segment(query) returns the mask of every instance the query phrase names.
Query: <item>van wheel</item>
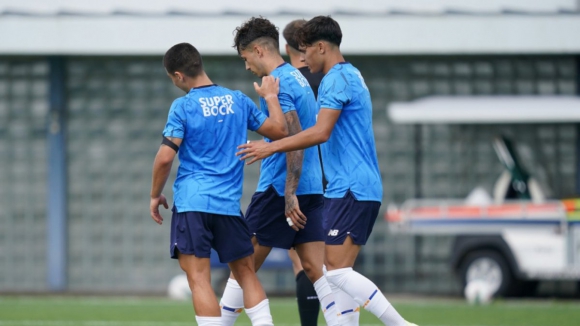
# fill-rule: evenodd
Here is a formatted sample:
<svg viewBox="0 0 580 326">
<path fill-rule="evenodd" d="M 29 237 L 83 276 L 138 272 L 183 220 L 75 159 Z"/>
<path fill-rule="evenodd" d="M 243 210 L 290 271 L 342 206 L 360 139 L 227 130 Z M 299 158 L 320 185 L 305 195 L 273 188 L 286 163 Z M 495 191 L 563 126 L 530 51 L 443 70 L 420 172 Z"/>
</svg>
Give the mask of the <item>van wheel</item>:
<svg viewBox="0 0 580 326">
<path fill-rule="evenodd" d="M 467 254 L 460 265 L 459 269 L 459 273 L 462 282 L 463 288 L 471 281 L 482 280 L 490 284 L 493 290 L 492 292 L 494 297 L 511 295 L 514 280 L 508 264 L 505 258 L 500 254 L 495 251 L 489 250 L 477 250 Z"/>
</svg>

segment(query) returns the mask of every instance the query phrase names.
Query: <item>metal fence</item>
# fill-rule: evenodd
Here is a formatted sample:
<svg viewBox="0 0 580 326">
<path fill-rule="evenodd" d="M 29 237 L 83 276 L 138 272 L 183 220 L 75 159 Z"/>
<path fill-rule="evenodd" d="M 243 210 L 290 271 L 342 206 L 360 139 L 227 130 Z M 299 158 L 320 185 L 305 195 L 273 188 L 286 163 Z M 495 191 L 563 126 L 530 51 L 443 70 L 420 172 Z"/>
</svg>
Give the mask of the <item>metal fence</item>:
<svg viewBox="0 0 580 326">
<path fill-rule="evenodd" d="M 168 223 L 158 227 L 149 217 L 148 200 L 152 162 L 159 145 L 168 109 L 173 99 L 181 95 L 166 76 L 159 57 L 66 57 L 66 130 L 68 221 L 68 290 L 75 292 L 161 293 L 171 277 L 180 272 L 176 262 L 169 259 L 169 236 Z M 433 198 L 459 198 L 480 184 L 489 191 L 503 168 L 493 153 L 491 141 L 494 134 L 505 133 L 517 141 L 520 155 L 549 196 L 557 198 L 575 194 L 577 129 L 573 124 L 506 125 L 478 126 L 473 125 L 399 126 L 388 121 L 384 109 L 390 101 L 406 101 L 430 95 L 576 94 L 578 73 L 575 58 L 571 56 L 463 56 L 401 57 L 355 56 L 347 58 L 362 71 L 373 98 L 375 136 L 384 186 L 383 212 L 389 204 L 418 196 Z M 46 235 L 47 183 L 47 131 L 49 91 L 49 66 L 46 58 L 0 57 L 0 283 L 0 291 L 46 291 Z M 451 243 L 447 237 L 416 237 L 389 234 L 381 215 L 372 236 L 355 266 L 388 292 L 456 293 L 459 287 L 446 265 Z M 236 57 L 206 57 L 204 63 L 210 78 L 216 83 L 245 92 L 256 100 L 251 82 L 256 80 Z M 293 274 L 289 271 L 260 272 L 268 291 L 290 292 L 293 288 Z M 255 188 L 259 171 L 257 166 L 247 167 L 242 207 L 246 207 Z M 417 162 L 418 149 L 424 159 Z M 169 184 L 164 192 L 171 197 Z"/>
</svg>

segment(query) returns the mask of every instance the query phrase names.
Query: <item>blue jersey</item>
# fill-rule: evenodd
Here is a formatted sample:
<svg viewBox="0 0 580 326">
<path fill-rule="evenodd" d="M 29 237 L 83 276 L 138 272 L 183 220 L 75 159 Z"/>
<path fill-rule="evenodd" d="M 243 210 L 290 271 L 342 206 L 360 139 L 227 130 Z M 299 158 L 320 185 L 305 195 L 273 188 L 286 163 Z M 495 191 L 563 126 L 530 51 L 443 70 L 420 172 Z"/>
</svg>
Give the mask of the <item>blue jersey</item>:
<svg viewBox="0 0 580 326">
<path fill-rule="evenodd" d="M 209 85 L 191 89 L 188 94 L 175 100 L 170 109 L 167 123 L 163 132 L 163 136 L 183 139 L 178 154 L 180 164 L 174 186 L 174 203 L 178 213 L 193 211 L 227 215 L 240 215 L 240 199 L 242 194 L 243 172 L 244 163 L 235 155 L 238 144 L 247 143 L 247 129 L 257 130 L 267 118 L 257 107 L 251 99 L 239 91 L 233 91 L 217 85 Z"/>
<path fill-rule="evenodd" d="M 327 142 L 321 145 L 322 158 L 325 170 L 325 176 L 328 181 L 325 197 L 330 198 L 342 198 L 349 189 L 353 193 L 357 200 L 366 201 L 382 201 L 382 183 L 378 163 L 372 124 L 372 105 L 369 91 L 359 70 L 349 63 L 340 63 L 333 66 L 322 80 L 318 94 L 318 103 L 320 108 L 333 109 L 342 111 Z"/>
<path fill-rule="evenodd" d="M 288 63 L 284 63 L 271 72 L 271 76 L 280 79 L 280 88 L 278 97 L 283 114 L 295 110 L 303 130 L 311 127 L 315 125 L 318 108 L 313 92 L 306 78 L 295 68 Z M 277 153 L 261 161 L 260 177 L 257 189 L 258 192 L 264 192 L 271 184 L 280 196 L 284 195 L 287 166 L 285 153 Z M 297 195 L 313 194 L 322 194 L 322 177 L 319 158 L 316 147 L 312 147 L 304 150 L 303 162 L 301 175 L 296 192 Z M 266 102 L 264 98 L 260 98 L 260 105 L 263 112 L 267 115 L 269 114 Z M 271 142 L 267 137 L 264 141 Z"/>
</svg>

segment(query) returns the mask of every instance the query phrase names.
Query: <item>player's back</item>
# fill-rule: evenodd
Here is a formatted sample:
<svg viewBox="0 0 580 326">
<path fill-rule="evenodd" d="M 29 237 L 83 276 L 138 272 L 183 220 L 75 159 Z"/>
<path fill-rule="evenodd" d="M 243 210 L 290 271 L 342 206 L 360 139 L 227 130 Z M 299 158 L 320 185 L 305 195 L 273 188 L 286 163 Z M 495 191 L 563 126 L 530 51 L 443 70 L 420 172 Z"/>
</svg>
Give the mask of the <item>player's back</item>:
<svg viewBox="0 0 580 326">
<path fill-rule="evenodd" d="M 283 113 L 287 113 L 293 110 L 295 110 L 302 128 L 304 130 L 315 125 L 318 108 L 312 89 L 306 79 L 299 70 L 295 68 L 288 63 L 284 63 L 271 72 L 272 77 L 280 78 L 280 89 L 278 97 Z M 296 192 L 297 195 L 308 194 L 322 194 L 322 177 L 320 169 L 320 162 L 316 147 L 312 147 L 304 150 L 304 155 L 300 180 Z M 277 153 L 263 160 L 261 165 L 260 178 L 257 191 L 265 191 L 271 184 L 275 188 L 279 195 L 283 195 L 286 177 L 286 168 L 287 166 L 285 153 Z M 260 98 L 261 107 L 264 113 L 268 114 L 266 102 L 263 98 Z M 272 140 L 265 138 L 266 142 Z"/>
<path fill-rule="evenodd" d="M 320 108 L 339 109 L 341 113 L 327 142 L 321 145 L 322 157 L 325 167 L 325 173 L 328 183 L 325 196 L 331 198 L 341 198 L 349 189 L 358 200 L 365 200 L 382 201 L 382 184 L 379 170 L 372 124 L 372 104 L 369 91 L 360 72 L 349 63 L 344 62 L 334 65 L 322 80 L 319 90 L 318 103 Z"/>
<path fill-rule="evenodd" d="M 217 85 L 209 85 L 192 89 L 188 94 L 174 101 L 170 111 L 168 122 L 164 135 L 169 136 L 174 132 L 170 129 L 183 126 L 184 130 L 175 130 L 176 134 L 183 133 L 183 140 L 178 153 L 180 164 L 174 187 L 175 203 L 178 211 L 199 211 L 227 215 L 239 215 L 240 211 L 239 201 L 241 197 L 243 177 L 243 164 L 235 155 L 237 146 L 247 141 L 247 129 L 256 130 L 265 119 L 251 100 L 239 91 L 233 91 Z"/>
</svg>

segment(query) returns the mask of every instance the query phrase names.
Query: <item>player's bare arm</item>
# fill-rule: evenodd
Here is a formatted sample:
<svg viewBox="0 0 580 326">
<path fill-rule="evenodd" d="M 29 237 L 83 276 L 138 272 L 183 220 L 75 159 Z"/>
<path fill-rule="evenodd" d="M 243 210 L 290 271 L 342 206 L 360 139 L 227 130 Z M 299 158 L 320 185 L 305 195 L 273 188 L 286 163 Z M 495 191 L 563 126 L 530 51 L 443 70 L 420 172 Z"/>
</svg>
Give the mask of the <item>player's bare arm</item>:
<svg viewBox="0 0 580 326">
<path fill-rule="evenodd" d="M 289 226 L 296 231 L 303 229 L 306 222 L 306 218 L 299 208 L 299 204 L 296 195 L 296 190 L 301 176 L 303 159 L 304 154 L 303 149 L 286 153 L 287 170 L 285 188 L 285 213 Z M 289 136 L 290 136 L 300 133 L 302 130 L 300 122 L 297 114 L 294 110 L 286 113 L 285 116 L 289 131 Z"/>
<path fill-rule="evenodd" d="M 262 84 L 258 86 L 258 83 L 254 82 L 254 87 L 257 94 L 265 99 L 268 106 L 269 118 L 265 120 L 261 127 L 255 131 L 259 134 L 275 140 L 288 136 L 288 127 L 278 99 L 279 87 L 279 79 L 271 76 L 264 76 L 262 79 Z"/>
<path fill-rule="evenodd" d="M 150 195 L 150 213 L 153 220 L 157 223 L 161 225 L 163 221 L 163 218 L 159 212 L 159 206 L 163 205 L 167 209 L 169 208 L 166 197 L 161 193 L 164 187 L 170 173 L 173 161 L 177 152 L 176 148 L 180 146 L 182 139 L 178 138 L 165 137 L 164 142 L 160 147 L 154 161 L 152 176 L 152 183 Z M 168 145 L 165 144 L 166 141 L 169 141 Z"/>
<path fill-rule="evenodd" d="M 326 108 L 322 108 L 319 113 L 316 124 L 312 127 L 305 130 L 295 135 L 288 137 L 269 143 L 251 143 L 238 146 L 239 151 L 235 154 L 241 156 L 240 160 L 250 159 L 245 163 L 248 165 L 279 152 L 286 152 L 293 151 L 310 147 L 326 142 L 330 136 L 335 125 L 340 115 L 341 110 L 335 110 Z"/>
</svg>

